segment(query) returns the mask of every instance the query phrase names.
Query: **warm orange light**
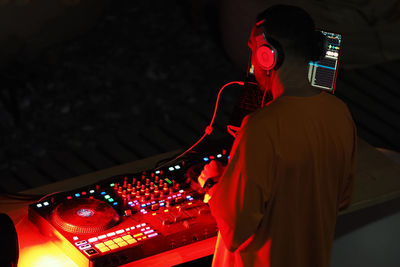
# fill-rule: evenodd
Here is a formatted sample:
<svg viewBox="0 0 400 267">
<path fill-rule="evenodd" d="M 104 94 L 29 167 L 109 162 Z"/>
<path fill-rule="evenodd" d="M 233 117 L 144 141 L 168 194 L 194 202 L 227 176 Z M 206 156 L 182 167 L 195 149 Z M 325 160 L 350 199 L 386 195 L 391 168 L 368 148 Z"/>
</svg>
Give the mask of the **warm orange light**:
<svg viewBox="0 0 400 267">
<path fill-rule="evenodd" d="M 49 242 L 42 244 L 25 248 L 20 251 L 20 256 L 18 264 L 19 267 L 55 267 L 53 266 L 61 267 L 65 266 L 66 267 L 79 267 L 69 258 L 56 246 L 52 242 Z"/>
</svg>

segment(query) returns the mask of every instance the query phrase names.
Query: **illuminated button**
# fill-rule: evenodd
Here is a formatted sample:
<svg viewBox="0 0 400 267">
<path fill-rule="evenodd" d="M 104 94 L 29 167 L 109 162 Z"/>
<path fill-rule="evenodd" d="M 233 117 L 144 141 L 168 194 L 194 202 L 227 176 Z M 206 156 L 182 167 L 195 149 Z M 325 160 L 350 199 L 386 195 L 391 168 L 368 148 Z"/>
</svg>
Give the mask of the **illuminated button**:
<svg viewBox="0 0 400 267">
<path fill-rule="evenodd" d="M 111 232 L 107 234 L 107 237 L 115 236 L 115 232 Z"/>
<path fill-rule="evenodd" d="M 105 199 L 109 199 L 111 197 L 109 195 L 105 195 L 104 197 Z"/>
<path fill-rule="evenodd" d="M 141 240 L 147 239 L 147 237 L 145 236 L 141 238 L 143 239 Z"/>
<path fill-rule="evenodd" d="M 120 234 L 126 231 L 122 229 L 121 230 L 117 230 L 116 233 L 116 234 Z"/>
<path fill-rule="evenodd" d="M 204 157 L 203 160 L 205 161 L 209 161 L 209 158 L 208 157 Z"/>
<path fill-rule="evenodd" d="M 72 196 L 67 196 L 68 201 L 69 200 L 72 199 Z"/>
<path fill-rule="evenodd" d="M 123 247 L 128 245 L 128 243 L 124 241 L 118 243 L 117 242 L 118 246 Z"/>
<path fill-rule="evenodd" d="M 79 237 L 75 236 L 73 238 L 74 241 L 79 240 Z"/>
<path fill-rule="evenodd" d="M 80 195 L 81 194 L 77 193 L 76 192 L 75 197 L 80 197 Z"/>
<path fill-rule="evenodd" d="M 107 237 L 106 235 L 100 235 L 102 236 L 98 236 L 99 241 L 100 240 L 103 239 Z"/>
<path fill-rule="evenodd" d="M 112 183 L 111 182 L 110 187 L 114 187 L 115 185 L 116 184 Z"/>
<path fill-rule="evenodd" d="M 38 205 L 37 203 L 37 207 L 40 208 L 43 206 L 43 205 L 39 203 Z"/>
<path fill-rule="evenodd" d="M 113 204 L 114 206 L 118 204 L 119 203 L 115 202 Z"/>
<path fill-rule="evenodd" d="M 123 241 L 124 240 L 127 240 L 132 239 L 132 236 L 130 235 L 124 235 L 126 236 L 122 236 Z"/>
<path fill-rule="evenodd" d="M 104 191 L 99 194 L 103 195 L 106 195 L 106 192 Z"/>
<path fill-rule="evenodd" d="M 91 248 L 91 245 L 89 244 L 86 244 L 79 246 L 79 249 L 82 250 L 86 249 Z"/>
<path fill-rule="evenodd" d="M 158 235 L 158 233 L 154 233 L 147 236 L 150 238 Z"/>
<path fill-rule="evenodd" d="M 89 193 L 92 194 L 96 191 L 94 190 L 90 190 Z"/>
<path fill-rule="evenodd" d="M 137 240 L 136 240 L 132 238 L 133 239 L 129 239 L 125 241 L 129 244 L 132 244 L 137 242 Z"/>
<path fill-rule="evenodd" d="M 98 253 L 95 249 L 91 248 L 83 251 L 85 252 L 85 253 L 90 256 Z"/>
<path fill-rule="evenodd" d="M 99 243 L 94 246 L 99 249 L 100 249 L 106 246 L 105 245 L 104 243 Z"/>
<path fill-rule="evenodd" d="M 48 206 L 50 204 L 48 202 L 44 202 L 43 204 L 44 206 Z"/>
<path fill-rule="evenodd" d="M 75 242 L 75 245 L 78 246 L 88 243 L 87 242 L 86 240 L 82 240 L 82 241 Z"/>
<path fill-rule="evenodd" d="M 137 227 L 135 228 L 140 228 L 142 226 L 139 224 L 135 226 Z"/>
<path fill-rule="evenodd" d="M 88 194 L 84 191 L 80 194 L 84 195 Z"/>
<path fill-rule="evenodd" d="M 116 244 L 114 244 L 109 246 L 108 247 L 113 250 L 114 249 L 116 249 L 120 247 Z"/>
<path fill-rule="evenodd" d="M 169 171 L 174 171 L 174 167 L 169 167 Z"/>
<path fill-rule="evenodd" d="M 175 169 L 180 169 L 180 166 L 179 165 L 175 165 Z"/>
<path fill-rule="evenodd" d="M 108 200 L 109 202 L 113 202 L 115 200 L 113 198 L 109 198 Z"/>
<path fill-rule="evenodd" d="M 135 228 L 135 226 L 133 226 L 129 229 L 134 230 Z"/>
<path fill-rule="evenodd" d="M 105 246 L 101 248 L 98 249 L 103 253 L 111 250 L 107 247 Z"/>
<path fill-rule="evenodd" d="M 96 237 L 94 237 L 87 240 L 89 241 L 87 242 L 92 243 L 98 241 L 98 238 Z"/>
<path fill-rule="evenodd" d="M 115 244 L 112 240 L 107 240 L 109 241 L 105 241 L 104 244 L 108 246 Z"/>
<path fill-rule="evenodd" d="M 154 232 L 154 230 L 150 230 L 143 233 L 147 235 Z"/>
<path fill-rule="evenodd" d="M 123 239 L 119 237 L 120 238 L 116 238 L 112 240 L 116 243 L 124 241 L 123 240 Z"/>
<path fill-rule="evenodd" d="M 222 154 L 217 154 L 217 158 L 221 158 L 222 156 Z"/>
<path fill-rule="evenodd" d="M 126 228 L 125 231 L 130 231 L 130 228 Z"/>
<path fill-rule="evenodd" d="M 139 233 L 132 236 L 135 238 L 143 236 L 143 233 Z"/>
</svg>

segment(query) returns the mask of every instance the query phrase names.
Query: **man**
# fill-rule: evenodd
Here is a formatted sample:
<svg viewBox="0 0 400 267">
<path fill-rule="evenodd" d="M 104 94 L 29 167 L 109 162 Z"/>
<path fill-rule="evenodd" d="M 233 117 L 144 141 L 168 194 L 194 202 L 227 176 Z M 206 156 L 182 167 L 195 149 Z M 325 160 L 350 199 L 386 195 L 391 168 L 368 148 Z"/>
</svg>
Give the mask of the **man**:
<svg viewBox="0 0 400 267">
<path fill-rule="evenodd" d="M 249 41 L 256 80 L 261 90 L 272 90 L 273 101 L 245 118 L 231 150 L 230 160 L 226 168 L 214 161 L 205 166 L 199 178 L 200 185 L 206 187 L 210 198 L 208 203 L 219 227 L 219 232 L 212 266 L 329 267 L 336 218 L 339 210 L 349 205 L 354 182 L 357 135 L 353 120 L 347 106 L 339 99 L 328 93 L 318 91 L 309 84 L 307 76 L 308 62 L 315 59 L 318 48 L 318 40 L 312 19 L 305 11 L 297 7 L 282 5 L 277 5 L 269 8 L 260 14 Z M 278 57 L 271 70 L 266 67 L 273 60 L 260 56 L 257 31 L 261 28 L 263 32 L 262 36 L 276 51 Z"/>
</svg>

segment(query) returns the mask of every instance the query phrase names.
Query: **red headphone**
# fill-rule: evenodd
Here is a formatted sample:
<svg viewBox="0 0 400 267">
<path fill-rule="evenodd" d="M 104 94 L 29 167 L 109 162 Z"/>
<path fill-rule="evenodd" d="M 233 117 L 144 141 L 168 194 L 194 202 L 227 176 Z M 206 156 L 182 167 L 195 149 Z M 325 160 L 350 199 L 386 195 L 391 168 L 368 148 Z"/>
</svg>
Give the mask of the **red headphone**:
<svg viewBox="0 0 400 267">
<path fill-rule="evenodd" d="M 253 40 L 255 40 L 256 44 L 252 44 L 249 39 L 249 45 L 255 53 L 255 57 L 260 67 L 265 70 L 269 71 L 277 67 L 278 61 L 278 53 L 276 48 L 268 42 L 265 36 L 265 31 L 263 25 L 265 22 L 265 20 L 260 20 L 262 21 L 257 22 L 252 31 Z"/>
</svg>

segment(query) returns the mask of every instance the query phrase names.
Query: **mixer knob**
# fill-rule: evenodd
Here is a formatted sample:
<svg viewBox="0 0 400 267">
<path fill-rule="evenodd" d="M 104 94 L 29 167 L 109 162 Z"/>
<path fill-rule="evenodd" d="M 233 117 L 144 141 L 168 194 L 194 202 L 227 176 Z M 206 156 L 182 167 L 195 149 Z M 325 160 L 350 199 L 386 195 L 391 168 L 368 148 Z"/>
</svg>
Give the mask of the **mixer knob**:
<svg viewBox="0 0 400 267">
<path fill-rule="evenodd" d="M 156 184 L 158 182 L 159 178 L 159 176 L 155 176 L 154 180 Z"/>
<path fill-rule="evenodd" d="M 118 183 L 115 183 L 114 186 L 114 190 L 117 191 L 118 189 Z"/>
<path fill-rule="evenodd" d="M 180 189 L 180 184 L 178 183 L 176 183 L 174 187 L 175 191 L 179 191 Z"/>
<path fill-rule="evenodd" d="M 170 190 L 166 187 L 164 187 L 162 191 L 165 196 L 168 195 L 169 191 Z"/>
<path fill-rule="evenodd" d="M 146 180 L 146 185 L 149 185 L 150 183 L 150 179 L 148 177 Z"/>
<path fill-rule="evenodd" d="M 143 203 L 146 201 L 146 200 L 145 196 L 140 196 L 140 202 Z"/>
<path fill-rule="evenodd" d="M 122 189 L 121 185 L 118 189 L 118 194 L 121 194 L 122 193 Z"/>
<path fill-rule="evenodd" d="M 150 193 L 147 192 L 143 195 L 145 195 L 145 199 L 148 200 L 150 199 Z"/>
<path fill-rule="evenodd" d="M 123 190 L 122 193 L 122 197 L 125 198 L 127 197 L 126 190 Z"/>
<path fill-rule="evenodd" d="M 173 194 L 174 191 L 173 188 L 169 188 L 168 192 L 170 193 L 168 194 Z"/>
<path fill-rule="evenodd" d="M 96 185 L 95 189 L 96 187 L 96 191 L 99 191 L 100 189 L 100 185 Z"/>
<path fill-rule="evenodd" d="M 136 191 L 131 191 L 130 195 L 133 200 L 136 196 Z"/>
<path fill-rule="evenodd" d="M 136 182 L 136 178 L 134 176 L 132 179 L 132 184 L 135 184 Z"/>
<path fill-rule="evenodd" d="M 157 189 L 155 189 L 154 192 L 154 196 L 155 198 L 159 197 L 160 191 Z"/>
</svg>

